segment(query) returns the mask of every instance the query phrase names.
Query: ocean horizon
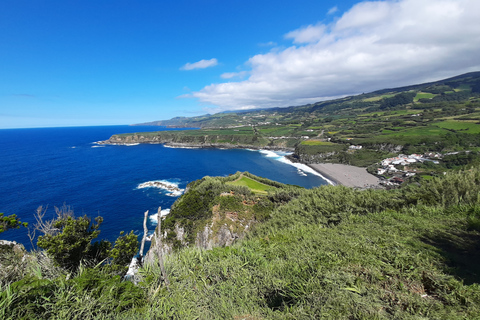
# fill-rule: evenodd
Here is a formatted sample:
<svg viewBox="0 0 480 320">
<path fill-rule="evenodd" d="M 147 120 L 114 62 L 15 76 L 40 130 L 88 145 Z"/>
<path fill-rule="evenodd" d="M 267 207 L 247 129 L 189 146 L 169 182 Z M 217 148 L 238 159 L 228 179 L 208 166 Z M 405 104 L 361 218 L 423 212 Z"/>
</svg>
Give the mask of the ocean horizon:
<svg viewBox="0 0 480 320">
<path fill-rule="evenodd" d="M 168 214 L 170 207 L 183 192 L 188 183 L 206 176 L 225 176 L 240 171 L 247 171 L 253 174 L 284 183 L 310 188 L 328 184 L 315 171 L 304 165 L 292 163 L 285 158 L 286 153 L 251 149 L 214 149 L 172 148 L 157 144 L 142 144 L 129 146 L 99 145 L 95 142 L 108 139 L 113 134 L 177 129 L 147 126 L 126 126 L 115 126 L 12 129 L 0 129 L 0 148 L 2 152 L 0 159 L 0 212 L 6 215 L 16 214 L 22 222 L 28 222 L 31 229 L 35 222 L 34 214 L 40 205 L 48 209 L 44 219 L 54 219 L 54 207 L 69 206 L 74 210 L 76 216 L 86 215 L 90 217 L 102 216 L 104 220 L 98 240 L 103 239 L 114 241 L 122 231 L 133 231 L 139 236 L 143 235 L 143 213 L 149 209 L 150 218 L 148 223 L 149 233 L 154 231 L 158 206 L 162 208 L 162 215 Z M 2 233 L 1 239 L 17 241 L 31 249 L 26 227 Z"/>
</svg>

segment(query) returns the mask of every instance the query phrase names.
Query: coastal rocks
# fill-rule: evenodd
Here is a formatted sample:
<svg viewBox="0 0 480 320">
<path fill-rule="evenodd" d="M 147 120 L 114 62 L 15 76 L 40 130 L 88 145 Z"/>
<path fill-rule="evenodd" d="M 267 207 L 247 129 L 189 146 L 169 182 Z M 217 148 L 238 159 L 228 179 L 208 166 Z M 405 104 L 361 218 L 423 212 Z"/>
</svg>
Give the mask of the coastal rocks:
<svg viewBox="0 0 480 320">
<path fill-rule="evenodd" d="M 219 207 L 215 206 L 213 209 L 214 214 L 211 221 L 204 227 L 202 231 L 196 234 L 195 242 L 195 246 L 200 248 L 209 249 L 220 246 L 231 246 L 236 240 L 244 238 L 247 232 L 253 224 L 254 220 L 239 219 L 237 212 L 219 212 Z"/>
<path fill-rule="evenodd" d="M 247 219 L 239 218 L 238 212 L 223 212 L 219 210 L 219 204 L 212 208 L 213 215 L 200 230 L 193 234 L 194 243 L 187 242 L 188 235 L 184 227 L 177 222 L 173 230 L 164 230 L 162 234 L 162 248 L 157 248 L 155 236 L 152 239 L 151 248 L 148 252 L 145 258 L 145 263 L 150 263 L 155 260 L 155 256 L 161 251 L 163 255 L 170 254 L 176 248 L 186 247 L 193 244 L 198 248 L 209 250 L 216 247 L 226 246 L 230 246 L 238 240 L 244 238 L 255 222 L 255 218 Z"/>
</svg>

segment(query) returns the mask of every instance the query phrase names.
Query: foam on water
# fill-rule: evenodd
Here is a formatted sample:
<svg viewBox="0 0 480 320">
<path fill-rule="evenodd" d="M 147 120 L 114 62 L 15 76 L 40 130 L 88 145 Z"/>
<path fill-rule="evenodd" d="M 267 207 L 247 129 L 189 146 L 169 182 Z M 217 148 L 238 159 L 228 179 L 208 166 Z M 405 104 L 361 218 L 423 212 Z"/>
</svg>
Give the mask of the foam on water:
<svg viewBox="0 0 480 320">
<path fill-rule="evenodd" d="M 158 213 L 156 213 L 149 216 L 149 220 L 153 225 L 157 225 Z M 161 217 L 162 219 L 170 213 L 170 209 L 165 209 L 161 210 Z"/>
<path fill-rule="evenodd" d="M 163 145 L 163 147 L 167 148 L 178 149 L 202 149 L 198 147 L 194 147 L 180 146 L 164 145 Z"/>
<path fill-rule="evenodd" d="M 307 165 L 290 161 L 286 156 L 291 154 L 293 153 L 265 150 L 259 150 L 259 152 L 269 158 L 273 158 L 275 160 L 282 162 L 286 164 L 291 165 L 297 168 L 297 173 L 302 176 L 307 176 L 306 172 L 307 173 L 318 176 L 325 180 L 325 181 L 331 185 L 335 185 L 333 182 L 328 179 L 318 172 Z"/>
<path fill-rule="evenodd" d="M 154 181 L 149 181 L 142 183 L 137 186 L 137 189 L 150 188 L 158 188 L 169 192 L 165 194 L 168 196 L 174 197 L 178 197 L 183 194 L 184 190 L 184 189 L 179 188 L 179 187 L 178 183 L 176 183 L 166 180 L 152 180 Z"/>
</svg>

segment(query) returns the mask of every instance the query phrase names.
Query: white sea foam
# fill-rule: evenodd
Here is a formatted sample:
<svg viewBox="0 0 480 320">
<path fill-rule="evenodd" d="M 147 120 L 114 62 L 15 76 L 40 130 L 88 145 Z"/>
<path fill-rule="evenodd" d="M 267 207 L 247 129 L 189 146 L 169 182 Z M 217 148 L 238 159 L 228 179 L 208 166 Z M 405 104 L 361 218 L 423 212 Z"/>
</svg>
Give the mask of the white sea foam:
<svg viewBox="0 0 480 320">
<path fill-rule="evenodd" d="M 300 163 L 296 163 L 289 160 L 286 156 L 292 154 L 291 152 L 284 152 L 265 150 L 260 150 L 259 152 L 265 155 L 266 157 L 273 158 L 278 161 L 282 162 L 286 164 L 291 165 L 297 168 L 299 174 L 302 175 L 306 176 L 306 172 L 320 177 L 328 183 L 332 185 L 335 185 L 332 181 L 328 179 L 310 167 L 304 164 Z"/>
<path fill-rule="evenodd" d="M 184 191 L 184 189 L 179 188 L 178 183 L 174 183 L 166 180 L 155 180 L 153 181 L 149 181 L 142 183 L 137 186 L 137 189 L 150 188 L 158 188 L 163 190 L 168 191 L 167 196 L 175 197 L 179 197 Z"/>
<path fill-rule="evenodd" d="M 151 239 L 152 239 L 155 232 L 154 230 L 150 230 L 147 232 L 146 241 L 151 241 Z M 155 225 L 157 222 L 157 220 L 155 220 Z"/>
<path fill-rule="evenodd" d="M 307 174 L 301 170 L 302 169 L 297 168 L 297 173 L 302 176 L 307 176 Z"/>
<path fill-rule="evenodd" d="M 181 149 L 201 149 L 198 147 L 194 147 L 180 146 L 164 145 L 162 145 L 166 148 Z"/>
<path fill-rule="evenodd" d="M 126 146 L 135 146 L 141 144 L 139 143 L 133 143 L 129 144 L 123 144 Z"/>
<path fill-rule="evenodd" d="M 95 145 L 91 146 L 91 148 L 102 148 L 106 146 L 103 145 Z"/>
<path fill-rule="evenodd" d="M 154 225 L 158 224 L 157 223 L 158 215 L 158 213 L 156 213 L 149 216 L 149 218 L 150 222 Z M 170 213 L 170 209 L 163 209 L 165 210 L 161 210 L 161 218 L 163 219 Z M 151 237 L 150 238 L 151 240 Z"/>
</svg>

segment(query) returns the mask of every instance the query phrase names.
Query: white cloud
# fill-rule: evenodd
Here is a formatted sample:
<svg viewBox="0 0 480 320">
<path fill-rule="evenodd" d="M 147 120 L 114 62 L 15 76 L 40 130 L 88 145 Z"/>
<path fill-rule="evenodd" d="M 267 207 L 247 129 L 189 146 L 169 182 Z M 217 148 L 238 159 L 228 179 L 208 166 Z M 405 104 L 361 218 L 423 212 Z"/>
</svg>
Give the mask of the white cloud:
<svg viewBox="0 0 480 320">
<path fill-rule="evenodd" d="M 264 43 L 260 43 L 259 46 L 264 47 L 270 47 L 277 46 L 277 43 L 272 41 L 271 41 Z"/>
<path fill-rule="evenodd" d="M 303 104 L 347 95 L 444 78 L 466 72 L 480 70 L 480 20 L 478 16 L 480 1 L 476 0 L 396 0 L 391 1 L 359 2 L 331 25 L 315 24 L 290 32 L 284 36 L 295 44 L 287 48 L 275 48 L 268 53 L 255 55 L 245 63 L 251 68 L 248 79 L 241 81 L 212 84 L 190 95 L 207 104 L 217 106 L 219 110 L 266 107 L 280 107 Z"/>
<path fill-rule="evenodd" d="M 315 42 L 320 40 L 324 34 L 326 29 L 325 25 L 320 24 L 314 26 L 312 25 L 289 32 L 285 36 L 286 39 L 293 39 L 293 43 L 310 43 Z"/>
<path fill-rule="evenodd" d="M 215 58 L 208 60 L 201 60 L 197 62 L 193 63 L 187 63 L 179 69 L 183 70 L 187 70 L 202 69 L 215 66 L 218 65 L 218 60 Z"/>
<path fill-rule="evenodd" d="M 336 6 L 335 6 L 330 9 L 329 10 L 327 14 L 330 15 L 336 13 L 338 11 L 338 7 Z"/>
<path fill-rule="evenodd" d="M 237 72 L 223 73 L 221 76 L 221 78 L 225 79 L 238 78 L 243 78 L 249 73 L 245 71 L 240 71 L 242 72 Z"/>
</svg>

